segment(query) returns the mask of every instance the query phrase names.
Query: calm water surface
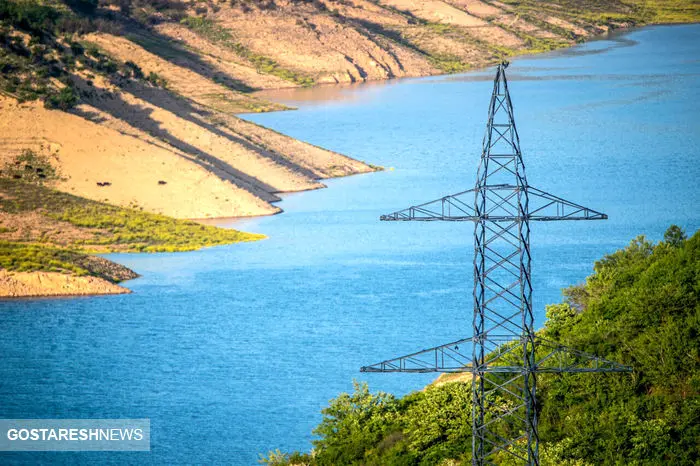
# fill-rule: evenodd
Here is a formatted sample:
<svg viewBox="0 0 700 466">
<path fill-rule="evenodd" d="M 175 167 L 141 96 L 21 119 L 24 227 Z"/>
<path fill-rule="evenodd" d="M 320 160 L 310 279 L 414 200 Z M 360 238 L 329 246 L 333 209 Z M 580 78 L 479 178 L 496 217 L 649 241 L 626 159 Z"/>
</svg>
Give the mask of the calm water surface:
<svg viewBox="0 0 700 466">
<path fill-rule="evenodd" d="M 0 462 L 255 464 L 260 451 L 310 449 L 311 431 L 329 399 L 352 388 L 352 378 L 369 381 L 371 389 L 403 394 L 423 387 L 433 376 L 360 374 L 359 366 L 470 335 L 472 228 L 466 224 L 379 223 L 378 215 L 469 188 L 474 184 L 493 72 L 395 82 L 387 84 L 277 94 L 300 111 L 247 116 L 251 120 L 313 143 L 395 170 L 328 181 L 329 189 L 285 196 L 283 215 L 229 223 L 237 228 L 268 234 L 266 241 L 178 254 L 109 256 L 144 276 L 127 284 L 135 293 L 125 296 L 1 302 L 0 311 L 2 365 L 0 369 L 0 418 L 151 418 L 152 453 L 3 454 Z M 594 260 L 623 246 L 640 233 L 657 241 L 672 222 L 692 232 L 700 227 L 700 125 L 696 103 L 700 100 L 700 25 L 649 28 L 542 57 L 518 59 L 509 68 L 509 80 L 530 184 L 609 214 L 609 221 L 533 225 L 535 309 L 541 326 L 546 304 L 561 300 L 560 288 L 581 282 L 591 271 Z"/>
</svg>

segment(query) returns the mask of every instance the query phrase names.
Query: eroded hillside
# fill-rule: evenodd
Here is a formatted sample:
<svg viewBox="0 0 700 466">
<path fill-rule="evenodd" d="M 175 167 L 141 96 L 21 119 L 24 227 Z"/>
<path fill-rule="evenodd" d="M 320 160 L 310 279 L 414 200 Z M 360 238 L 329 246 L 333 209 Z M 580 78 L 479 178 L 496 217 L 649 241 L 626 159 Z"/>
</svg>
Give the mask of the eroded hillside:
<svg viewBox="0 0 700 466">
<path fill-rule="evenodd" d="M 201 218 L 264 215 L 281 211 L 271 203 L 279 200 L 278 193 L 323 188 L 320 179 L 373 171 L 372 167 L 342 155 L 301 142 L 233 116 L 234 112 L 275 110 L 285 108 L 250 96 L 233 77 L 213 70 L 200 55 L 159 35 L 156 30 L 126 15 L 113 14 L 109 7 L 95 6 L 90 13 L 58 3 L 22 2 L 5 4 L 0 32 L 3 94 L 0 101 L 0 174 L 20 181 L 33 174 L 33 164 L 48 163 L 54 175 L 43 182 L 65 192 L 115 205 L 135 207 L 180 218 Z M 13 169 L 19 166 L 30 167 L 27 174 Z"/>
<path fill-rule="evenodd" d="M 699 5 L 681 0 L 655 1 L 653 7 L 641 0 L 582 1 L 564 0 L 238 0 L 216 1 L 162 0 L 10 0 L 0 3 L 0 88 L 6 97 L 0 98 L 0 169 L 6 175 L 24 151 L 48 159 L 59 174 L 52 183 L 58 189 L 91 199 L 186 218 L 245 216 L 277 213 L 278 193 L 320 188 L 319 179 L 372 171 L 372 166 L 279 134 L 232 116 L 239 112 L 281 110 L 285 107 L 255 97 L 253 90 L 344 83 L 461 71 L 513 56 L 567 46 L 613 28 L 655 21 L 697 21 Z"/>
<path fill-rule="evenodd" d="M 153 28 L 159 34 L 200 52 L 217 72 L 235 75 L 241 85 L 259 89 L 327 83 L 343 83 L 460 71 L 485 65 L 517 54 L 534 53 L 571 45 L 612 29 L 659 21 L 696 21 L 700 16 L 700 7 L 693 2 L 669 0 L 651 3 L 640 0 L 583 1 L 561 0 L 292 0 L 235 0 L 228 2 L 190 2 L 187 16 L 175 15 L 176 20 L 160 23 Z M 244 73 L 244 68 L 252 69 L 257 73 Z"/>
</svg>

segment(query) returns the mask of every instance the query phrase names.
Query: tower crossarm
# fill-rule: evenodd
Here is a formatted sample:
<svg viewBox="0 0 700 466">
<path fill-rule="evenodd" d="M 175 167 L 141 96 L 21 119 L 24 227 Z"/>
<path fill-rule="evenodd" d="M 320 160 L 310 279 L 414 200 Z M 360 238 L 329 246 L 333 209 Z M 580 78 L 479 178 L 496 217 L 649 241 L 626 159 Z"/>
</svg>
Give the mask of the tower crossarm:
<svg viewBox="0 0 700 466">
<path fill-rule="evenodd" d="M 603 220 L 608 218 L 606 214 L 591 209 L 561 198 L 528 185 L 527 190 L 529 205 L 528 211 L 530 220 L 543 221 L 566 220 Z"/>
<path fill-rule="evenodd" d="M 360 369 L 361 372 L 408 372 L 417 373 L 440 372 L 471 372 L 471 364 L 472 338 L 455 341 L 444 345 L 423 350 L 393 359 L 383 361 L 369 366 L 365 366 Z"/>
<path fill-rule="evenodd" d="M 470 189 L 453 195 L 449 195 L 420 205 L 412 206 L 406 209 L 389 214 L 380 216 L 380 220 L 385 221 L 435 221 L 439 220 L 448 221 L 474 221 L 478 219 L 474 211 L 474 189 Z"/>
<path fill-rule="evenodd" d="M 469 190 L 401 210 L 390 214 L 382 215 L 379 220 L 386 221 L 474 221 L 485 220 L 497 222 L 509 222 L 521 220 L 523 217 L 487 212 L 478 216 L 473 206 L 474 200 L 473 196 L 476 191 L 484 191 L 489 198 L 496 198 L 505 204 L 517 195 L 518 190 L 522 189 L 515 185 L 493 185 Z M 531 186 L 526 187 L 529 202 L 528 211 L 528 219 L 538 221 L 573 220 L 601 220 L 609 218 L 605 214 L 556 196 Z M 512 193 L 507 198 L 505 193 Z"/>
<path fill-rule="evenodd" d="M 633 368 L 629 366 L 623 365 L 600 357 L 592 354 L 570 348 L 555 342 L 540 338 L 536 340 L 538 348 L 549 350 L 546 355 L 538 359 L 535 366 L 538 373 L 592 373 L 615 372 L 633 372 Z"/>
<path fill-rule="evenodd" d="M 473 366 L 471 356 L 466 355 L 472 348 L 473 338 L 467 338 L 427 349 L 360 368 L 362 372 L 452 373 L 465 372 L 490 373 L 523 373 L 522 364 L 513 364 L 511 353 L 521 347 L 513 341 L 499 345 L 486 355 L 478 366 Z M 538 373 L 594 373 L 617 372 L 633 372 L 632 368 L 606 359 L 593 354 L 573 349 L 552 341 L 541 338 L 535 338 L 536 352 L 539 356 L 533 370 Z"/>
</svg>

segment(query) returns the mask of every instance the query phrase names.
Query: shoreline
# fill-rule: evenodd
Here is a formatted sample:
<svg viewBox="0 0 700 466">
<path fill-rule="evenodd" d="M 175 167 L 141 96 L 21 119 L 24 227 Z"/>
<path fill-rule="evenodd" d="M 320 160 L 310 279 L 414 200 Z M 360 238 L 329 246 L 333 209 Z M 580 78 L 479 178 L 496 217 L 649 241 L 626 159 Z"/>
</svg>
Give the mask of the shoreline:
<svg viewBox="0 0 700 466">
<path fill-rule="evenodd" d="M 92 276 L 77 276 L 54 272 L 19 272 L 0 270 L 0 302 L 4 300 L 16 300 L 42 298 L 49 299 L 63 297 L 68 298 L 75 297 L 132 294 L 131 290 L 120 284 L 138 277 L 138 276 L 116 283 L 111 282 L 103 278 Z"/>
<path fill-rule="evenodd" d="M 308 87 L 284 87 L 263 89 L 252 92 L 251 95 L 255 97 L 262 97 L 278 104 L 286 106 L 286 108 L 274 109 L 263 112 L 245 111 L 236 113 L 237 116 L 253 115 L 261 113 L 292 112 L 300 109 L 295 106 L 290 107 L 290 102 L 327 102 L 329 98 L 319 99 L 288 99 L 280 98 L 280 94 L 287 93 L 292 94 L 313 93 L 319 90 L 332 90 L 339 93 L 345 90 L 374 86 L 382 86 L 424 80 L 467 76 L 473 73 L 484 73 L 498 64 L 498 59 L 493 62 L 464 71 L 455 73 L 441 72 L 424 76 L 400 76 L 384 78 L 374 78 L 352 83 L 318 83 Z M 679 27 L 700 24 L 700 21 L 681 23 L 676 22 L 664 23 L 654 23 L 616 28 L 600 34 L 591 36 L 579 42 L 547 51 L 517 53 L 508 57 L 504 60 L 510 62 L 524 58 L 534 58 L 543 59 L 560 54 L 564 54 L 576 47 L 597 41 L 614 40 L 614 36 L 621 36 L 651 27 Z M 270 131 L 277 131 L 269 127 Z"/>
<path fill-rule="evenodd" d="M 96 277 L 92 277 L 102 282 L 80 283 L 85 281 L 79 277 L 64 273 L 55 273 L 68 281 L 62 290 L 47 292 L 39 290 L 28 291 L 23 294 L 3 294 L 0 289 L 0 299 L 23 299 L 86 296 L 93 296 L 131 293 L 130 289 Z M 308 88 L 310 93 L 322 88 L 340 90 L 366 85 L 391 84 L 402 82 L 406 80 L 437 78 L 452 76 L 461 76 L 485 71 L 494 64 L 490 64 L 483 67 L 476 68 L 462 73 L 439 73 L 422 77 L 395 77 L 379 80 L 368 80 L 363 82 L 350 84 L 317 84 Z M 634 26 L 616 29 L 586 40 L 581 43 L 549 51 L 538 53 L 524 53 L 515 55 L 509 58 L 516 60 L 522 57 L 544 57 L 564 53 L 577 45 L 600 40 L 610 40 L 612 36 L 623 36 L 629 33 L 649 27 L 664 27 L 669 25 L 661 24 L 649 24 L 641 26 Z M 278 210 L 265 214 L 253 214 L 249 215 L 196 218 L 188 219 L 206 225 L 219 224 L 225 221 L 245 220 L 250 218 L 274 215 L 285 211 L 275 205 L 284 200 L 280 198 L 271 202 Z M 280 191 L 270 192 L 275 195 L 290 194 L 320 189 L 329 187 L 319 182 L 323 179 L 337 178 L 383 170 L 383 167 L 379 167 L 363 162 L 359 162 L 368 166 L 372 170 L 315 178 L 319 185 L 300 190 Z M 46 272 L 39 271 L 27 272 L 16 272 L 0 269 L 0 273 L 11 276 L 18 273 L 34 274 L 34 278 L 38 278 L 37 282 L 42 286 L 42 277 L 46 278 Z M 269 93 L 282 90 L 292 92 L 299 92 L 301 88 L 271 90 L 261 91 Z M 293 139 L 274 130 L 270 131 L 290 139 Z M 272 111 L 292 110 L 289 108 L 280 108 Z M 682 25 L 694 23 L 672 24 L 670 25 Z M 247 122 L 257 126 L 261 126 L 253 122 Z M 317 146 L 311 145 L 319 149 L 326 150 Z M 7 280 L 7 275 L 0 278 Z M 52 280 L 44 280 L 45 284 Z M 304 142 L 294 139 L 295 142 Z M 68 278 L 72 276 L 75 280 Z"/>
<path fill-rule="evenodd" d="M 0 179 L 0 277 L 0 298 L 109 294 L 122 294 L 131 292 L 120 283 L 140 276 L 136 272 L 100 255 L 121 252 L 170 252 L 196 250 L 205 247 L 264 239 L 264 235 L 246 233 L 233 229 L 225 229 L 107 204 L 68 194 L 37 184 L 15 180 Z"/>
</svg>

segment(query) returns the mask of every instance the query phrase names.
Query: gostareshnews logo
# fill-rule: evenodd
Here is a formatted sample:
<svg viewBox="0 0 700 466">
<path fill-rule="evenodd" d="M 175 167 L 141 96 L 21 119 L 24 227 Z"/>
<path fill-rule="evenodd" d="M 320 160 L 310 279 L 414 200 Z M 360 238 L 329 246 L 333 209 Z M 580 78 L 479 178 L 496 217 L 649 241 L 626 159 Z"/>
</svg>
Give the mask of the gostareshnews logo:
<svg viewBox="0 0 700 466">
<path fill-rule="evenodd" d="M 0 451 L 150 451 L 150 419 L 0 419 Z"/>
</svg>

